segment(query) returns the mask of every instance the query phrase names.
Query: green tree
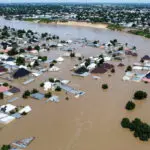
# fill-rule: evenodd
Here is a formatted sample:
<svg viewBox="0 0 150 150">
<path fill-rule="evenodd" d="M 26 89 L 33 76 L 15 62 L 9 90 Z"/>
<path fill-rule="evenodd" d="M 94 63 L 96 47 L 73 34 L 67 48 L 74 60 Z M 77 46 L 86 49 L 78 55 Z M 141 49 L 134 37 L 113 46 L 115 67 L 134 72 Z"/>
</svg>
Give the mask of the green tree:
<svg viewBox="0 0 150 150">
<path fill-rule="evenodd" d="M 4 97 L 4 95 L 1 91 L 0 93 L 0 99 L 3 99 Z"/>
<path fill-rule="evenodd" d="M 127 110 L 133 110 L 135 107 L 135 103 L 131 102 L 133 101 L 128 101 L 125 107 Z"/>
<path fill-rule="evenodd" d="M 143 91 L 136 91 L 134 94 L 134 99 L 137 100 L 142 100 L 146 98 L 147 98 L 147 93 Z"/>
</svg>

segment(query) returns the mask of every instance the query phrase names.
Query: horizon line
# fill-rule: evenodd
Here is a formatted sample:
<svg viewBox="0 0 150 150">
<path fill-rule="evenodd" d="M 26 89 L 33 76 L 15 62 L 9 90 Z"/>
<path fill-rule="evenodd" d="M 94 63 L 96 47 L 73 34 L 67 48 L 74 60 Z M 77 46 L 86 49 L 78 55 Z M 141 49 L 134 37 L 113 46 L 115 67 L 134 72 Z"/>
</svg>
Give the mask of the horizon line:
<svg viewBox="0 0 150 150">
<path fill-rule="evenodd" d="M 0 4 L 32 4 L 30 3 L 35 4 L 61 4 L 59 3 L 64 4 L 150 4 L 150 2 L 87 2 L 89 3 L 85 2 L 33 2 L 29 1 L 31 2 L 0 2 Z"/>
</svg>

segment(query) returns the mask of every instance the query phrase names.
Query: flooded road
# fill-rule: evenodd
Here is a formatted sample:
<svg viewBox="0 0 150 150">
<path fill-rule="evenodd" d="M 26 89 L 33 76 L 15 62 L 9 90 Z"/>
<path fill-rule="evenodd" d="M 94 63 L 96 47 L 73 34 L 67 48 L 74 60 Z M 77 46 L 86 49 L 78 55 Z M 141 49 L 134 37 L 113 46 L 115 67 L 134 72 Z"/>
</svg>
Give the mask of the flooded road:
<svg viewBox="0 0 150 150">
<path fill-rule="evenodd" d="M 149 150 L 150 142 L 142 142 L 135 138 L 129 130 L 121 128 L 120 123 L 123 117 L 128 117 L 131 119 L 138 117 L 142 120 L 150 124 L 150 94 L 146 100 L 140 102 L 136 102 L 136 109 L 130 112 L 124 109 L 127 102 L 132 99 L 133 95 L 136 90 L 143 90 L 150 93 L 150 84 L 140 83 L 136 83 L 131 81 L 127 82 L 122 82 L 122 77 L 124 73 L 124 68 L 116 68 L 116 73 L 109 77 L 107 73 L 101 76 L 101 80 L 94 80 L 91 75 L 84 78 L 75 77 L 71 76 L 70 69 L 79 61 L 74 59 L 66 58 L 64 62 L 58 65 L 61 69 L 61 72 L 52 73 L 48 72 L 38 78 L 32 83 L 26 86 L 21 86 L 22 90 L 36 88 L 42 90 L 38 85 L 50 77 L 57 77 L 71 80 L 73 86 L 86 92 L 86 94 L 77 99 L 69 95 L 69 101 L 64 100 L 66 96 L 64 92 L 59 93 L 60 99 L 60 103 L 45 103 L 45 101 L 38 101 L 31 99 L 23 100 L 21 98 L 13 103 L 15 105 L 30 105 L 33 111 L 26 116 L 7 125 L 0 132 L 0 145 L 9 143 L 16 140 L 32 136 L 36 137 L 35 141 L 26 150 L 47 150 L 51 149 L 56 150 L 131 150 Z M 150 54 L 150 40 L 137 36 L 125 33 L 101 29 L 75 27 L 52 25 L 47 25 L 24 22 L 16 21 L 7 21 L 3 19 L 0 19 L 0 25 L 5 25 L 20 29 L 29 29 L 40 32 L 49 32 L 58 35 L 62 38 L 67 39 L 73 39 L 83 37 L 92 40 L 99 40 L 103 43 L 116 38 L 119 42 L 128 43 L 137 47 L 138 53 L 142 56 L 147 53 Z M 96 55 L 100 53 L 100 49 L 85 47 L 78 50 L 78 51 L 87 56 Z M 51 51 L 46 54 L 50 57 L 55 56 L 59 57 L 60 53 L 56 51 Z M 100 86 L 104 83 L 108 83 L 109 87 L 108 91 L 103 91 Z M 134 60 L 128 57 L 125 64 L 132 64 Z M 17 81 L 13 81 L 15 86 L 21 84 Z"/>
</svg>

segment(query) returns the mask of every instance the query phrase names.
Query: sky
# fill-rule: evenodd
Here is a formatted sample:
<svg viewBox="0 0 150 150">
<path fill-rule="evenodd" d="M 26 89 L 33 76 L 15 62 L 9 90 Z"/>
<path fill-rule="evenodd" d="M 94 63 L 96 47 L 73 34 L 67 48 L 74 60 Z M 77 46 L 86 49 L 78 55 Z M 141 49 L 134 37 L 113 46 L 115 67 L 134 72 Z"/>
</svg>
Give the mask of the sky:
<svg viewBox="0 0 150 150">
<path fill-rule="evenodd" d="M 11 3 L 9 2 L 15 3 L 19 3 L 24 2 L 22 3 L 26 2 L 28 3 L 31 2 L 80 2 L 81 3 L 82 2 L 83 3 L 87 1 L 85 0 L 0 0 L 0 3 Z M 109 2 L 114 3 L 120 2 L 119 3 L 123 2 L 121 3 L 150 3 L 150 0 L 87 0 L 89 2 L 87 3 L 96 2 L 102 2 L 100 3 L 107 2 L 105 3 Z"/>
</svg>

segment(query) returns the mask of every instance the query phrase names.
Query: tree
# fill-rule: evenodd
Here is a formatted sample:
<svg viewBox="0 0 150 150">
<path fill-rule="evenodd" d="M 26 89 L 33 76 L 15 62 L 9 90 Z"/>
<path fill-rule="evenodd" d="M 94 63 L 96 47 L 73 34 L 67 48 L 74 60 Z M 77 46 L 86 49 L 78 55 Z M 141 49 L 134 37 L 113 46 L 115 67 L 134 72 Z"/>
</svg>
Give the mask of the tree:
<svg viewBox="0 0 150 150">
<path fill-rule="evenodd" d="M 18 66 L 23 65 L 25 65 L 25 58 L 21 57 L 17 57 L 16 62 L 16 63 Z"/>
<path fill-rule="evenodd" d="M 36 89 L 34 89 L 30 92 L 33 94 L 40 92 Z"/>
<path fill-rule="evenodd" d="M 4 97 L 4 95 L 1 91 L 0 93 L 0 99 L 3 99 Z"/>
<path fill-rule="evenodd" d="M 44 85 L 44 83 L 42 83 L 41 82 L 40 87 L 43 87 Z"/>
<path fill-rule="evenodd" d="M 126 70 L 125 71 L 125 72 L 132 71 L 132 67 L 131 66 L 127 66 Z"/>
<path fill-rule="evenodd" d="M 102 84 L 102 89 L 108 89 L 108 85 L 106 84 Z"/>
<path fill-rule="evenodd" d="M 3 145 L 1 148 L 1 150 L 10 150 L 11 146 L 9 145 Z"/>
<path fill-rule="evenodd" d="M 53 83 L 54 83 L 54 78 L 49 78 L 49 81 Z"/>
<path fill-rule="evenodd" d="M 9 84 L 5 82 L 4 84 L 3 82 L 3 86 L 7 87 L 8 85 L 9 87 Z"/>
<path fill-rule="evenodd" d="M 75 53 L 70 53 L 70 57 L 75 57 Z"/>
<path fill-rule="evenodd" d="M 115 73 L 115 69 L 113 67 L 111 70 L 111 73 Z"/>
<path fill-rule="evenodd" d="M 121 126 L 124 128 L 129 128 L 130 124 L 130 120 L 127 118 L 123 118 L 121 122 Z"/>
<path fill-rule="evenodd" d="M 52 96 L 51 92 L 49 92 L 45 94 L 45 98 L 50 98 Z"/>
<path fill-rule="evenodd" d="M 33 63 L 33 67 L 35 67 L 39 66 L 39 64 L 38 60 L 35 60 L 34 65 Z"/>
<path fill-rule="evenodd" d="M 57 86 L 55 90 L 56 91 L 61 91 L 61 87 L 59 86 Z"/>
<path fill-rule="evenodd" d="M 37 45 L 33 48 L 39 52 L 40 51 L 40 47 L 41 46 Z"/>
<path fill-rule="evenodd" d="M 32 49 L 32 46 L 28 46 L 27 49 L 29 51 L 33 50 Z"/>
<path fill-rule="evenodd" d="M 133 110 L 135 107 L 135 103 L 131 102 L 133 101 L 128 101 L 128 102 L 125 107 L 127 110 Z"/>
<path fill-rule="evenodd" d="M 31 94 L 29 90 L 26 90 L 23 95 L 22 97 L 25 99 L 29 97 L 30 95 Z"/>
<path fill-rule="evenodd" d="M 147 98 L 147 93 L 143 91 L 136 91 L 134 94 L 134 99 L 137 100 L 142 100 L 146 98 Z"/>
<path fill-rule="evenodd" d="M 7 52 L 9 53 L 6 53 L 10 56 L 13 56 L 19 53 L 17 52 L 16 48 L 11 48 L 13 49 Z"/>
</svg>

